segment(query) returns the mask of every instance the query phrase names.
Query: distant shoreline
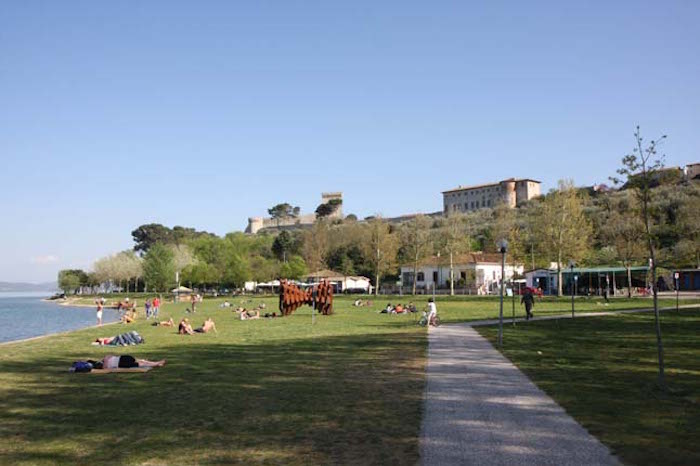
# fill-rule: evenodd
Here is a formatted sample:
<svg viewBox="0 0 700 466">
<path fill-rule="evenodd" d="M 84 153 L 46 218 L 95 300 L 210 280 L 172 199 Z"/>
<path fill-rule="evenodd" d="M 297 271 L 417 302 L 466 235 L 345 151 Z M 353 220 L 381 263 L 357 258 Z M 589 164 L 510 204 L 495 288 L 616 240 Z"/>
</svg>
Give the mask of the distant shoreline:
<svg viewBox="0 0 700 466">
<path fill-rule="evenodd" d="M 62 306 L 92 308 L 97 306 L 94 304 L 88 304 L 75 302 L 70 299 L 71 298 L 56 299 L 44 298 L 40 300 L 42 301 L 52 303 Z"/>
<path fill-rule="evenodd" d="M 63 335 L 83 330 L 90 329 L 99 328 L 107 326 L 121 323 L 121 321 L 116 321 L 114 322 L 103 323 L 102 325 L 94 325 L 71 330 L 69 330 L 31 337 L 26 338 L 18 340 L 13 340 L 4 342 L 0 342 L 0 347 L 12 344 L 26 342 L 45 338 Z"/>
</svg>

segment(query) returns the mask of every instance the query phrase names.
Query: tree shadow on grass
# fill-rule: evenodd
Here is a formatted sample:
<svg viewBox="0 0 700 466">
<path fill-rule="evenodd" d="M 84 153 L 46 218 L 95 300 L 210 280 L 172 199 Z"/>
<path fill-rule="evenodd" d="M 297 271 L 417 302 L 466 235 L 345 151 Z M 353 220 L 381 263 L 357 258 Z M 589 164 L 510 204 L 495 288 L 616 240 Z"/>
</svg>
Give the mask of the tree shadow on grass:
<svg viewBox="0 0 700 466">
<path fill-rule="evenodd" d="M 338 337 L 322 337 L 251 344 L 212 343 L 160 346 L 157 353 L 169 359 L 167 365 L 142 374 L 71 374 L 66 371 L 73 360 L 86 358 L 86 354 L 69 353 L 54 357 L 25 355 L 21 360 L 0 361 L 1 386 L 0 411 L 0 464 L 70 463 L 149 464 L 245 464 L 358 464 L 415 463 L 418 458 L 418 440 L 424 380 L 424 334 L 391 333 Z"/>
<path fill-rule="evenodd" d="M 516 328 L 504 327 L 504 353 L 589 430 L 610 446 L 627 462 L 634 464 L 697 464 L 700 460 L 695 440 L 700 434 L 700 409 L 697 402 L 700 383 L 700 344 L 697 334 L 700 324 L 700 311 L 686 312 L 679 314 L 665 312 L 661 317 L 666 359 L 666 377 L 670 390 L 662 393 L 656 385 L 657 375 L 656 345 L 653 314 L 633 314 L 566 321 L 544 321 L 519 324 Z M 494 342 L 497 327 L 478 329 Z"/>
</svg>

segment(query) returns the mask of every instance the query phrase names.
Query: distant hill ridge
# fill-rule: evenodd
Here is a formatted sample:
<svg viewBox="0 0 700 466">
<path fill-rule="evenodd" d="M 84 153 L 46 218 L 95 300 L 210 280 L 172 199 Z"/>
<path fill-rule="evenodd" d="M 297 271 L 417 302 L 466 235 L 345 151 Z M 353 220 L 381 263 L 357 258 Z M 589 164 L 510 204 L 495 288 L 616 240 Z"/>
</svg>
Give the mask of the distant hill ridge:
<svg viewBox="0 0 700 466">
<path fill-rule="evenodd" d="M 0 292 L 14 292 L 37 291 L 57 291 L 57 286 L 56 282 L 35 283 L 13 282 L 6 282 L 0 281 Z"/>
</svg>

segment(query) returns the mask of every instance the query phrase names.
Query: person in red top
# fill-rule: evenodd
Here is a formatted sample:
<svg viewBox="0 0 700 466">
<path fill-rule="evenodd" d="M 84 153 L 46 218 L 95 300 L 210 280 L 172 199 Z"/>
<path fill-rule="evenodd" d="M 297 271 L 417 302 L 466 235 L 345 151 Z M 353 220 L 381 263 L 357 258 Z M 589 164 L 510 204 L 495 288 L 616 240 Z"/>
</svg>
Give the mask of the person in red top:
<svg viewBox="0 0 700 466">
<path fill-rule="evenodd" d="M 160 301 L 158 297 L 154 297 L 152 301 L 152 315 L 156 320 L 157 318 L 160 305 Z"/>
</svg>

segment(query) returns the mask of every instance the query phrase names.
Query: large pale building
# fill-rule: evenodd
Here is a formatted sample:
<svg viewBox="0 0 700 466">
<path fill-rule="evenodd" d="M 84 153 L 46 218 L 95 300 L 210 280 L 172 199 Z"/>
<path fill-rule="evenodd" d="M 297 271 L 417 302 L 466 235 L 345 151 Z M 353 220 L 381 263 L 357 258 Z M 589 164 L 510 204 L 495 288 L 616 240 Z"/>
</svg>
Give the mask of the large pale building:
<svg viewBox="0 0 700 466">
<path fill-rule="evenodd" d="M 500 201 L 511 207 L 516 207 L 524 202 L 540 195 L 540 181 L 529 179 L 519 179 L 511 178 L 499 182 L 465 187 L 460 186 L 454 189 L 443 191 L 443 210 L 445 214 L 473 211 L 482 208 L 495 207 Z"/>
</svg>

